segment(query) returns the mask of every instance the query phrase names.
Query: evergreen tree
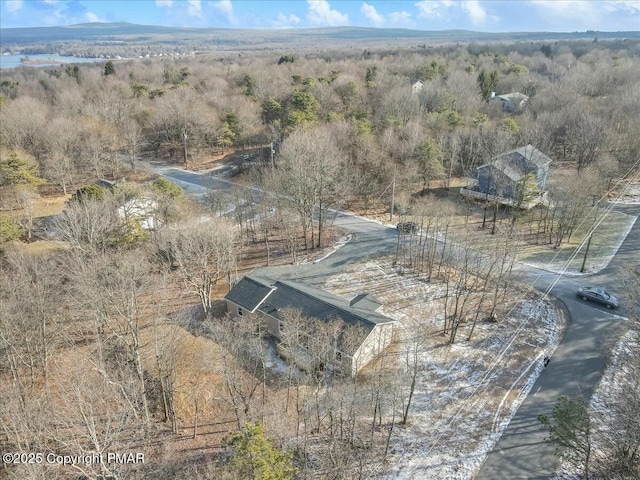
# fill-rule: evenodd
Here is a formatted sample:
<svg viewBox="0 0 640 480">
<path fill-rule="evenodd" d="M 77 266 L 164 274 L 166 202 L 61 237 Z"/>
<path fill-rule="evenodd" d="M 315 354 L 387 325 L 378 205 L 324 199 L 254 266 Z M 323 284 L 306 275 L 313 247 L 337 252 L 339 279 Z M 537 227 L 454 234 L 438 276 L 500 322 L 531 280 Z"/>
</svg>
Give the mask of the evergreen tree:
<svg viewBox="0 0 640 480">
<path fill-rule="evenodd" d="M 24 228 L 20 224 L 19 222 L 12 218 L 6 215 L 0 215 L 0 244 L 5 243 L 5 242 L 18 239 L 24 232 Z"/>
<path fill-rule="evenodd" d="M 274 446 L 272 441 L 265 437 L 263 426 L 259 423 L 247 423 L 240 432 L 232 434 L 226 441 L 226 445 L 232 449 L 230 463 L 238 478 L 260 480 L 289 480 L 297 473 L 297 469 L 292 464 L 292 453 L 281 450 Z"/>
<path fill-rule="evenodd" d="M 0 160 L 0 187 L 15 186 L 21 185 L 35 188 L 45 183 L 45 180 L 37 176 L 37 167 L 30 164 L 16 153 L 13 152 L 6 156 L 4 154 Z"/>
<path fill-rule="evenodd" d="M 589 468 L 592 450 L 591 423 L 587 406 L 582 399 L 572 400 L 566 396 L 561 396 L 553 408 L 551 419 L 543 414 L 538 415 L 538 419 L 550 433 L 548 440 L 556 448 L 555 452 L 556 456 L 566 459 L 575 466 L 583 469 L 585 478 L 589 479 L 590 473 Z"/>
<path fill-rule="evenodd" d="M 65 74 L 72 78 L 74 78 L 79 85 L 82 81 L 82 77 L 78 65 L 68 65 L 65 70 Z"/>
<path fill-rule="evenodd" d="M 372 88 L 376 86 L 376 82 L 378 71 L 377 66 L 371 66 L 373 67 L 368 67 L 366 71 L 365 81 L 367 89 L 368 88 Z"/>
<path fill-rule="evenodd" d="M 114 75 L 116 74 L 116 70 L 113 61 L 107 61 L 104 67 L 104 74 L 105 76 Z"/>
<path fill-rule="evenodd" d="M 265 124 L 271 123 L 280 118 L 282 114 L 283 110 L 281 104 L 273 98 L 269 97 L 263 102 L 262 107 L 262 118 Z"/>
<path fill-rule="evenodd" d="M 423 183 L 423 190 L 428 189 L 432 180 L 440 176 L 443 171 L 443 167 L 441 161 L 442 152 L 438 144 L 430 139 L 421 144 L 418 148 L 416 158 L 418 165 L 418 171 Z"/>
<path fill-rule="evenodd" d="M 241 78 L 239 83 L 243 88 L 243 92 L 246 96 L 254 98 L 256 95 L 256 81 L 254 77 L 249 74 L 243 74 Z"/>
<path fill-rule="evenodd" d="M 71 201 L 75 201 L 82 202 L 89 200 L 102 201 L 105 197 L 106 189 L 96 184 L 92 184 L 80 188 L 72 195 Z"/>
<path fill-rule="evenodd" d="M 499 81 L 499 76 L 497 71 L 493 71 L 488 73 L 483 69 L 480 73 L 478 77 L 478 83 L 480 90 L 482 96 L 485 101 L 491 97 L 491 93 L 496 91 Z"/>
<path fill-rule="evenodd" d="M 294 126 L 306 123 L 313 123 L 318 120 L 317 113 L 319 108 L 319 104 L 312 92 L 304 88 L 296 88 L 292 94 L 290 99 L 290 103 L 293 111 L 290 114 L 288 122 L 290 126 Z"/>
<path fill-rule="evenodd" d="M 182 188 L 176 184 L 170 181 L 163 177 L 159 177 L 151 183 L 151 187 L 157 194 L 164 195 L 172 199 L 177 199 L 181 197 L 184 193 Z"/>
</svg>

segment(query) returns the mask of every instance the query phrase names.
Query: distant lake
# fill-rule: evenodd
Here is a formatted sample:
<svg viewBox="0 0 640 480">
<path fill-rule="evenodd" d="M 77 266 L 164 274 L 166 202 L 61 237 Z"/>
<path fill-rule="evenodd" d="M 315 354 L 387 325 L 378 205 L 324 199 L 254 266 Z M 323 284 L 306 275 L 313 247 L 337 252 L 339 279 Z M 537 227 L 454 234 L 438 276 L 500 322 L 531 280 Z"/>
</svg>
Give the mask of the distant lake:
<svg viewBox="0 0 640 480">
<path fill-rule="evenodd" d="M 94 58 L 88 58 L 68 56 L 62 56 L 55 54 L 41 54 L 23 55 L 0 55 L 0 69 L 14 68 L 21 65 L 37 67 L 48 66 L 58 66 L 65 63 L 86 63 L 102 61 L 107 61 L 106 59 Z M 29 56 L 29 59 L 38 62 L 30 64 L 20 62 L 20 58 Z"/>
</svg>

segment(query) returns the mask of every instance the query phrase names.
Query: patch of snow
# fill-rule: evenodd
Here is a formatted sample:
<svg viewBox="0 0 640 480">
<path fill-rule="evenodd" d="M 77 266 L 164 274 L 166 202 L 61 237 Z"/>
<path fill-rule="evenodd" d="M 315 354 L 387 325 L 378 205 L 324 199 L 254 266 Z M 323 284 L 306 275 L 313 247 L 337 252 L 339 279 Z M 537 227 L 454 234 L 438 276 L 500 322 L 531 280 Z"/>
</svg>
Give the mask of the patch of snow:
<svg viewBox="0 0 640 480">
<path fill-rule="evenodd" d="M 445 285 L 439 282 L 430 283 L 414 275 L 399 275 L 389 262 L 378 260 L 355 265 L 349 271 L 332 277 L 323 287 L 346 300 L 359 292 L 371 292 L 382 302 L 381 313 L 397 320 L 397 349 L 388 367 L 396 369 L 398 379 L 408 375 L 406 360 L 414 347 L 418 349 L 418 375 L 407 426 L 396 426 L 391 442 L 390 467 L 379 466 L 379 473 L 384 473 L 387 479 L 443 478 L 465 480 L 473 477 L 530 391 L 543 368 L 541 358 L 552 353 L 560 341 L 561 320 L 557 311 L 552 305 L 533 298 L 525 298 L 499 323 L 477 322 L 472 340 L 467 340 L 470 322 L 460 327 L 459 340 L 451 346 L 442 334 Z M 401 381 L 399 388 L 407 388 Z"/>
<path fill-rule="evenodd" d="M 349 234 L 339 240 L 333 245 L 328 253 L 327 253 L 322 257 L 318 259 L 313 261 L 313 263 L 318 263 L 327 258 L 345 245 L 352 239 L 352 236 L 353 235 Z"/>
<path fill-rule="evenodd" d="M 619 194 L 617 198 L 608 200 L 610 203 L 623 204 L 627 204 L 636 205 L 640 204 L 640 182 L 630 182 L 625 186 L 624 191 Z"/>
<path fill-rule="evenodd" d="M 352 212 L 329 208 L 328 211 L 349 217 L 355 218 L 372 223 L 392 228 L 395 228 L 395 225 L 389 224 L 376 219 L 372 219 L 372 218 L 356 214 Z"/>
<path fill-rule="evenodd" d="M 611 261 L 628 235 L 637 220 L 638 216 L 627 215 L 628 219 L 626 227 L 617 238 L 615 243 L 608 246 L 610 250 L 604 255 L 600 255 L 594 259 L 590 259 L 588 263 L 589 266 L 586 272 L 579 271 L 582 260 L 583 250 L 581 249 L 568 266 L 566 261 L 559 263 L 546 262 L 540 263 L 528 261 L 522 262 L 523 264 L 553 273 L 562 274 L 566 276 L 578 276 L 596 273 L 605 268 Z M 568 269 L 573 267 L 573 271 Z"/>
<path fill-rule="evenodd" d="M 315 264 L 326 259 L 345 245 L 352 239 L 352 234 L 348 234 L 341 237 L 330 247 L 325 248 L 313 254 L 308 255 L 302 259 L 296 264 L 300 265 L 306 265 L 311 263 Z M 323 255 L 320 258 L 314 258 L 319 255 Z"/>
</svg>

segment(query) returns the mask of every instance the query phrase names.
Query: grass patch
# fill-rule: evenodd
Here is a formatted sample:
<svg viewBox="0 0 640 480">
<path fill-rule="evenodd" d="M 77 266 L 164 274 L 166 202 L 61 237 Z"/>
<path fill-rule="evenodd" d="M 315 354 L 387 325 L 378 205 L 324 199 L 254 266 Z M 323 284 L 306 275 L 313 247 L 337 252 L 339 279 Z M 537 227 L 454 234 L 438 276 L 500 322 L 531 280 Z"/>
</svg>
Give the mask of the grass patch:
<svg viewBox="0 0 640 480">
<path fill-rule="evenodd" d="M 71 248 L 69 243 L 61 241 L 38 240 L 34 242 L 28 243 L 16 242 L 18 241 L 10 242 L 4 246 L 7 252 L 11 251 L 20 252 L 29 255 L 35 255 L 46 254 L 63 250 L 67 250 Z"/>
<path fill-rule="evenodd" d="M 581 244 L 586 238 L 591 226 L 591 222 L 585 222 L 574 232 L 569 243 L 563 243 L 560 248 L 554 249 L 549 245 L 530 245 L 522 246 L 518 256 L 519 260 L 530 265 L 548 270 L 557 271 L 563 269 L 566 265 L 566 271 L 576 273 L 580 272 L 586 248 L 586 241 L 580 249 Z M 589 248 L 585 269 L 586 272 L 593 272 L 605 267 L 621 245 L 637 217 L 613 211 L 609 211 L 594 232 Z"/>
</svg>

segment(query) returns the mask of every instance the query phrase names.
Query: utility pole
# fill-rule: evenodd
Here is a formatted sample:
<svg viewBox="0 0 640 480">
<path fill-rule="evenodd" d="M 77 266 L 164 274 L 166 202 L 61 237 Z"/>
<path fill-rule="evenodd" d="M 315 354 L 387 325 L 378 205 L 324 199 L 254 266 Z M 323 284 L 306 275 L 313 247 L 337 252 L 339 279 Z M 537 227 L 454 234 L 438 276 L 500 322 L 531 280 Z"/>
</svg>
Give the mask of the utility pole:
<svg viewBox="0 0 640 480">
<path fill-rule="evenodd" d="M 184 160 L 185 168 L 189 168 L 188 167 L 187 143 L 188 135 L 186 131 L 186 127 L 184 127 L 182 132 L 183 148 Z"/>
<path fill-rule="evenodd" d="M 390 221 L 393 221 L 394 208 L 395 204 L 395 193 L 396 173 L 396 168 L 394 164 L 393 174 L 392 187 L 391 209 L 390 207 Z"/>
<path fill-rule="evenodd" d="M 274 149 L 273 140 L 270 144 L 270 158 L 271 168 L 273 171 L 274 167 Z"/>
<path fill-rule="evenodd" d="M 580 271 L 583 272 L 585 271 L 585 266 L 590 245 L 593 233 L 593 231 L 591 231 L 590 235 L 589 233 L 588 241 L 586 247 L 582 264 L 581 269 Z"/>
<path fill-rule="evenodd" d="M 585 271 L 585 267 L 587 256 L 589 249 L 593 233 L 596 227 L 598 215 L 598 213 L 600 201 L 598 198 L 596 201 L 596 206 L 595 213 L 594 222 L 589 234 L 588 241 L 586 247 L 582 264 L 580 272 L 584 273 Z"/>
</svg>

